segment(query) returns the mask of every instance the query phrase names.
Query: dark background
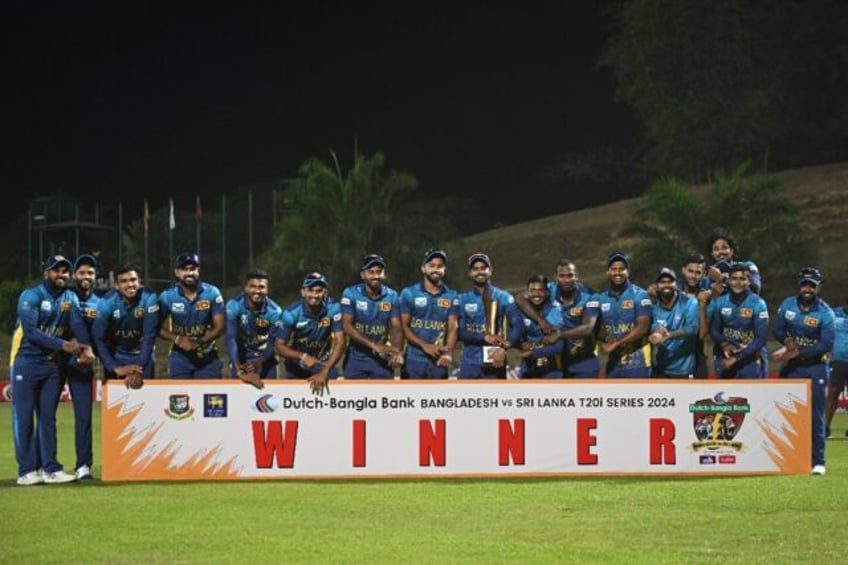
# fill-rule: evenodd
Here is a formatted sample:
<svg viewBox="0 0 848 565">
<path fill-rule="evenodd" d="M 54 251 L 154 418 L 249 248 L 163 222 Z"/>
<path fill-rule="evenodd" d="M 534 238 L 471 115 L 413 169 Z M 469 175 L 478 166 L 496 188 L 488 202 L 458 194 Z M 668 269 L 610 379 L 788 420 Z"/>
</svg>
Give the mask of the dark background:
<svg viewBox="0 0 848 565">
<path fill-rule="evenodd" d="M 418 179 L 426 194 L 474 197 L 493 221 L 506 224 L 615 200 L 632 187 L 602 192 L 571 186 L 567 196 L 541 175 L 563 153 L 618 142 L 634 136 L 635 128 L 625 108 L 615 102 L 612 77 L 594 67 L 610 30 L 597 2 L 502 7 L 480 4 L 377 5 L 358 3 L 277 7 L 147 4 L 93 8 L 77 3 L 60 7 L 15 3 L 7 12 L 5 98 L 6 149 L 2 174 L 3 192 L 13 194 L 1 217 L 4 221 L 24 213 L 29 199 L 61 191 L 90 203 L 120 200 L 137 208 L 146 196 L 154 207 L 163 207 L 171 195 L 180 207 L 193 208 L 195 195 L 237 194 L 247 185 L 295 176 L 299 164 L 312 155 L 327 160 L 331 149 L 339 153 L 343 168 L 351 167 L 355 144 L 361 154 L 386 153 L 388 169 L 406 170 Z"/>
</svg>

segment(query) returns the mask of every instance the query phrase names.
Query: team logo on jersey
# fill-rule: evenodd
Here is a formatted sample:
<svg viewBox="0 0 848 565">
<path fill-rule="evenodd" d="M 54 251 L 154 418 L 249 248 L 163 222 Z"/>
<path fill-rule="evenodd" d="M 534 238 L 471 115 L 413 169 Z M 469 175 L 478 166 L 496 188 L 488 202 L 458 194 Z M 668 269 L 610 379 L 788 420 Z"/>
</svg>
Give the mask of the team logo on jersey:
<svg viewBox="0 0 848 565">
<path fill-rule="evenodd" d="M 164 411 L 165 415 L 176 420 L 182 420 L 188 418 L 193 415 L 195 409 L 191 406 L 189 394 L 174 394 L 169 396 L 169 406 Z"/>
<path fill-rule="evenodd" d="M 583 311 L 583 307 L 579 306 L 576 306 L 571 308 L 568 312 L 570 316 L 575 317 L 582 317 Z"/>
<path fill-rule="evenodd" d="M 98 313 L 97 309 L 93 308 L 85 308 L 84 311 L 84 316 L 87 318 L 96 318 Z"/>
<path fill-rule="evenodd" d="M 227 394 L 204 394 L 204 418 L 218 418 L 227 417 Z"/>
<path fill-rule="evenodd" d="M 176 303 L 172 303 L 172 312 L 177 313 L 184 313 L 185 311 L 185 304 L 184 304 L 180 302 Z"/>
<path fill-rule="evenodd" d="M 70 312 L 72 309 L 72 303 L 69 301 L 62 301 L 60 305 L 60 312 Z"/>
<path fill-rule="evenodd" d="M 819 322 L 818 318 L 808 316 L 804 318 L 804 325 L 808 327 L 818 327 L 819 323 Z"/>
<path fill-rule="evenodd" d="M 751 318 L 753 315 L 753 310 L 749 308 L 741 308 L 739 312 L 739 316 L 743 318 Z"/>
<path fill-rule="evenodd" d="M 265 328 L 269 327 L 270 324 L 268 320 L 263 318 L 258 318 L 256 321 L 256 325 L 260 328 Z"/>
<path fill-rule="evenodd" d="M 621 304 L 621 308 L 624 309 L 632 309 L 634 305 L 633 301 L 631 300 L 624 300 Z"/>
<path fill-rule="evenodd" d="M 713 453 L 717 451 L 739 452 L 745 447 L 742 443 L 733 439 L 739 433 L 746 416 L 750 411 L 750 405 L 746 397 L 729 397 L 722 391 L 717 393 L 711 398 L 700 399 L 689 405 L 689 411 L 693 417 L 693 428 L 697 441 L 690 445 L 694 452 L 705 451 Z"/>
<path fill-rule="evenodd" d="M 143 307 L 134 309 L 133 314 L 135 318 L 143 318 L 145 313 L 145 311 Z"/>
<path fill-rule="evenodd" d="M 475 303 L 470 303 L 465 305 L 465 311 L 469 313 L 476 313 L 478 310 L 478 305 Z"/>
<path fill-rule="evenodd" d="M 210 302 L 207 300 L 199 300 L 196 304 L 196 309 L 199 310 L 209 310 L 211 306 Z"/>
<path fill-rule="evenodd" d="M 381 302 L 379 305 L 379 310 L 382 312 L 387 312 L 391 311 L 391 304 L 387 302 Z"/>
<path fill-rule="evenodd" d="M 437 305 L 442 308 L 449 308 L 451 305 L 451 301 L 445 298 L 441 298 L 437 300 Z"/>
</svg>

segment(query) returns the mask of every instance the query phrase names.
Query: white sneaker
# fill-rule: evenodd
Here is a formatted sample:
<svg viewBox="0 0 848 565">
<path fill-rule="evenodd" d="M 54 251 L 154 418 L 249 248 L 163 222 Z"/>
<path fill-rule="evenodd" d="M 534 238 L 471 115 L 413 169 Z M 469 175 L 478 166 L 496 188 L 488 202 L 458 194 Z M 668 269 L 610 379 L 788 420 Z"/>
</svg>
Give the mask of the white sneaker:
<svg viewBox="0 0 848 565">
<path fill-rule="evenodd" d="M 89 480 L 93 479 L 90 468 L 86 465 L 84 465 L 75 470 L 76 479 L 81 481 L 84 480 Z"/>
<path fill-rule="evenodd" d="M 62 470 L 59 470 L 52 473 L 44 473 L 43 479 L 44 483 L 49 484 L 58 484 L 67 483 L 75 481 L 77 477 L 74 475 L 66 473 Z"/>
<path fill-rule="evenodd" d="M 23 486 L 30 486 L 44 483 L 45 479 L 40 471 L 36 470 L 37 471 L 32 471 L 22 476 L 18 477 L 17 484 Z"/>
<path fill-rule="evenodd" d="M 826 474 L 826 470 L 824 465 L 815 465 L 812 470 L 811 474 L 816 476 L 820 476 Z"/>
</svg>

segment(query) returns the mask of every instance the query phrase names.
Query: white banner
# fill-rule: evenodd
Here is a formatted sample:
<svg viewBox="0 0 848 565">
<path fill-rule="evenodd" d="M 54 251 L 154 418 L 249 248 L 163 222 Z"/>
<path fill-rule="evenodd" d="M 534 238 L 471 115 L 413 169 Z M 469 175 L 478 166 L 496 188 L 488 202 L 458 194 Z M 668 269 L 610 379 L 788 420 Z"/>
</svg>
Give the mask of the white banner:
<svg viewBox="0 0 848 565">
<path fill-rule="evenodd" d="M 103 480 L 481 476 L 526 476 L 612 474 L 808 474 L 810 467 L 810 383 L 800 380 L 681 381 L 677 380 L 594 380 L 454 381 L 333 381 L 329 396 L 313 396 L 304 381 L 267 381 L 264 391 L 234 380 L 174 381 L 149 379 L 141 390 L 128 390 L 118 381 L 107 382 L 103 414 Z"/>
</svg>

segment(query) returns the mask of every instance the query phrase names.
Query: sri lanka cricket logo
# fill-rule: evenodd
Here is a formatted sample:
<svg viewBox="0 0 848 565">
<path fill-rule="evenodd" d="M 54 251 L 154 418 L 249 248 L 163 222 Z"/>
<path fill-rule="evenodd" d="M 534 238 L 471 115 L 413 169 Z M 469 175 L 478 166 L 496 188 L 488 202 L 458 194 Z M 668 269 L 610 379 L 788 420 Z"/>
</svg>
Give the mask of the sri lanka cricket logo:
<svg viewBox="0 0 848 565">
<path fill-rule="evenodd" d="M 698 400 L 688 407 L 693 416 L 693 429 L 698 440 L 690 445 L 694 452 L 706 450 L 713 451 L 724 448 L 739 452 L 745 447 L 741 442 L 733 440 L 742 427 L 746 414 L 750 412 L 750 405 L 745 397 L 729 397 L 722 391 L 710 398 Z"/>
</svg>

